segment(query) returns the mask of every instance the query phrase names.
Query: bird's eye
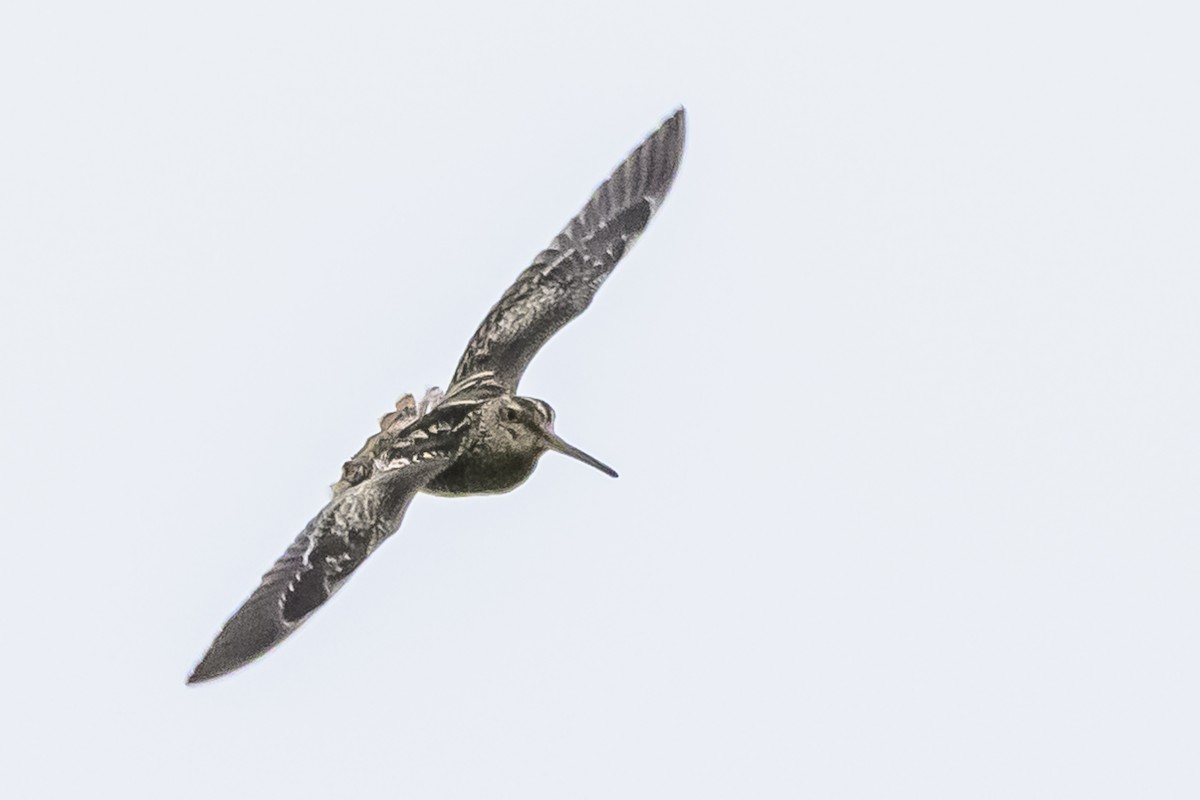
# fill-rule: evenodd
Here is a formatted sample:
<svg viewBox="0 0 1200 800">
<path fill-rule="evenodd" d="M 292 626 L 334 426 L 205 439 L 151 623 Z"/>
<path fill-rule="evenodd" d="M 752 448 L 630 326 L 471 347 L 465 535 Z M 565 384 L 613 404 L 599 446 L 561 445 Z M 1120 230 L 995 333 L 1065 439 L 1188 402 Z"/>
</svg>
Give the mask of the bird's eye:
<svg viewBox="0 0 1200 800">
<path fill-rule="evenodd" d="M 510 407 L 506 407 L 502 409 L 501 416 L 504 421 L 509 422 L 513 422 L 517 420 L 518 414 L 516 410 Z"/>
</svg>

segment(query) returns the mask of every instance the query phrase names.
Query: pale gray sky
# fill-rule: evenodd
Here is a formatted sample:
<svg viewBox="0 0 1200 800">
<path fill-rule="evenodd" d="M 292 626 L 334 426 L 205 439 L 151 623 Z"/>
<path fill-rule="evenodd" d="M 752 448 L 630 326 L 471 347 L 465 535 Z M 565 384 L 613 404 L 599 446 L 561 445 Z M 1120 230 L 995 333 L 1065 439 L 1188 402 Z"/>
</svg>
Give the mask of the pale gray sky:
<svg viewBox="0 0 1200 800">
<path fill-rule="evenodd" d="M 1188 3 L 665 4 L 616 0 L 600 4 L 14 3 L 0 13 L 1 484 L 7 517 L 0 746 L 6 796 L 160 798 L 1004 798 L 1193 797 L 1200 793 L 1200 541 L 1200 372 L 1200 174 L 1197 21 Z M 327 497 L 328 486 L 399 394 L 446 382 L 468 337 L 491 304 L 630 149 L 680 103 L 689 109 L 688 149 L 670 199 L 587 313 L 543 350 L 521 388 L 558 408 L 558 430 L 620 471 L 619 481 L 552 454 L 518 491 L 499 498 L 417 498 L 402 529 L 304 629 L 258 663 L 208 686 L 183 683 L 219 626 Z"/>
</svg>

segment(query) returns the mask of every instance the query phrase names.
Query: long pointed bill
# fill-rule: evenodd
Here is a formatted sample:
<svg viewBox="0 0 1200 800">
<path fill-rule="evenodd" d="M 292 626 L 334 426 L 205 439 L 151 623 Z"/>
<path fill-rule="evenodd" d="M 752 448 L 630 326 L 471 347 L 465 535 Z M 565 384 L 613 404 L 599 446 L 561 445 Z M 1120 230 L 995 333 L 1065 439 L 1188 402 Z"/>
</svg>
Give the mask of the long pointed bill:
<svg viewBox="0 0 1200 800">
<path fill-rule="evenodd" d="M 543 431 L 546 442 L 550 449 L 571 457 L 597 469 L 614 478 L 618 477 L 618 473 L 614 470 L 593 457 L 566 442 L 554 433 L 547 431 Z"/>
</svg>

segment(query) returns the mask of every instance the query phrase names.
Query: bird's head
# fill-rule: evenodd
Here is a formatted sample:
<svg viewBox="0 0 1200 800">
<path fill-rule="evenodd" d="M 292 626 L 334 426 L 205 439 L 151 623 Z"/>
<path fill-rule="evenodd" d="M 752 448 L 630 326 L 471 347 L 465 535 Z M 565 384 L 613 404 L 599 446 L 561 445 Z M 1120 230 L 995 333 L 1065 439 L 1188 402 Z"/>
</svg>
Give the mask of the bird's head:
<svg viewBox="0 0 1200 800">
<path fill-rule="evenodd" d="M 616 471 L 589 455 L 566 442 L 554 432 L 554 410 L 544 401 L 532 398 L 513 396 L 505 399 L 499 410 L 499 420 L 502 427 L 515 438 L 530 437 L 540 446 L 541 450 L 551 450 L 562 453 L 591 466 L 612 477 L 617 477 Z"/>
</svg>

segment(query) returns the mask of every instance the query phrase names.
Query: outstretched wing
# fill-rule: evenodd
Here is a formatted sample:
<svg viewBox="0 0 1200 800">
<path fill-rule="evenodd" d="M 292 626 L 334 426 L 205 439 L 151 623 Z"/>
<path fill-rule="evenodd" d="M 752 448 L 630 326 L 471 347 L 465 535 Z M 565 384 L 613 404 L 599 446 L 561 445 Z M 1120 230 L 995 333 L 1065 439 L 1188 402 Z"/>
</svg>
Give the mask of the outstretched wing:
<svg viewBox="0 0 1200 800">
<path fill-rule="evenodd" d="M 487 315 L 466 348 L 451 382 L 450 392 L 461 382 L 483 374 L 514 393 L 524 369 L 547 340 L 588 306 L 597 290 L 648 223 L 671 187 L 683 149 L 685 134 L 685 111 L 681 107 L 639 146 L 595 192 L 583 209 L 519 277 Z"/>
<path fill-rule="evenodd" d="M 189 684 L 211 679 L 231 671 L 260 656 L 284 639 L 322 605 L 375 549 L 398 528 L 407 507 L 416 492 L 450 463 L 450 458 L 430 453 L 428 457 L 386 470 L 340 493 L 312 520 L 285 553 L 264 576 L 258 588 L 224 626 L 188 680 Z"/>
</svg>

